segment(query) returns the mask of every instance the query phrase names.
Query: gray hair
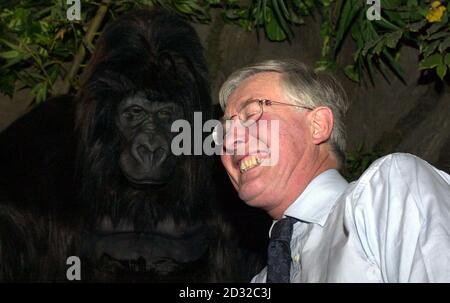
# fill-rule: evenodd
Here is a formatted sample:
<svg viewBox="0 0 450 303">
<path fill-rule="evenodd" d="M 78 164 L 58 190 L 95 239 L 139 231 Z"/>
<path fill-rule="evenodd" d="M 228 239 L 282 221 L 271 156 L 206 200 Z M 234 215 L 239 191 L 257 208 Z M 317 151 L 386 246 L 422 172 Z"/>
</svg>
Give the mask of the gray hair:
<svg viewBox="0 0 450 303">
<path fill-rule="evenodd" d="M 291 100 L 298 105 L 314 108 L 321 106 L 329 107 L 332 112 L 334 117 L 334 123 L 332 132 L 329 140 L 330 145 L 341 163 L 342 165 L 345 158 L 346 137 L 345 128 L 343 119 L 348 108 L 348 103 L 346 94 L 340 83 L 333 76 L 320 72 L 316 72 L 300 62 L 293 60 L 269 60 L 250 65 L 242 68 L 231 74 L 221 88 L 219 94 L 219 102 L 224 111 L 230 96 L 237 87 L 246 79 L 256 74 L 264 72 L 276 72 L 281 74 L 281 87 L 286 98 Z"/>
</svg>

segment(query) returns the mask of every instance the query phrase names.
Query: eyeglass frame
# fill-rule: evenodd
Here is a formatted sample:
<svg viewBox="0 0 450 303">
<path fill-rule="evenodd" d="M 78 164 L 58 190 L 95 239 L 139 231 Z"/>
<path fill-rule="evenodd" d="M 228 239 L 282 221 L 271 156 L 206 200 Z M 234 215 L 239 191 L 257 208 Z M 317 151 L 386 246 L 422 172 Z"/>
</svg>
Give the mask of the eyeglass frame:
<svg viewBox="0 0 450 303">
<path fill-rule="evenodd" d="M 213 132 L 213 138 L 217 137 L 215 134 L 217 133 L 216 128 L 220 125 L 225 125 L 226 121 L 230 121 L 237 116 L 239 121 L 241 125 L 247 128 L 256 123 L 260 120 L 264 112 L 264 106 L 280 105 L 284 105 L 289 106 L 300 108 L 312 111 L 314 108 L 309 107 L 300 105 L 275 101 L 268 99 L 254 99 L 250 99 L 245 102 L 241 107 L 238 112 L 238 113 L 232 116 L 227 119 L 221 118 L 220 121 L 221 123 L 214 127 Z M 261 110 L 257 119 L 252 120 L 253 122 L 249 124 L 245 124 L 248 120 L 244 122 L 241 118 L 240 115 L 243 109 L 251 103 L 258 102 L 259 106 L 260 106 Z M 225 130 L 222 137 L 224 138 L 227 133 Z M 217 142 L 215 138 L 214 141 Z"/>
</svg>

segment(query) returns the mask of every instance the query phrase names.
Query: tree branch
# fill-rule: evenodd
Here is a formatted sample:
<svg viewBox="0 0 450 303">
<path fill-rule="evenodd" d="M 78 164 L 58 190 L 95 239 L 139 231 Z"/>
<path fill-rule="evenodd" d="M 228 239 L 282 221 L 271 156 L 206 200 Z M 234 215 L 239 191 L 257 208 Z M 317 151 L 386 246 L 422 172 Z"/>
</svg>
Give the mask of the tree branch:
<svg viewBox="0 0 450 303">
<path fill-rule="evenodd" d="M 69 92 L 73 78 L 76 76 L 80 68 L 80 66 L 83 62 L 86 56 L 86 50 L 83 42 L 79 47 L 78 51 L 74 57 L 72 64 L 69 70 L 64 79 L 61 88 L 57 92 L 57 94 L 66 94 Z M 91 21 L 83 41 L 88 44 L 92 44 L 95 34 L 99 29 L 101 24 L 104 19 L 107 12 L 110 4 L 110 0 L 103 0 L 94 17 Z"/>
</svg>

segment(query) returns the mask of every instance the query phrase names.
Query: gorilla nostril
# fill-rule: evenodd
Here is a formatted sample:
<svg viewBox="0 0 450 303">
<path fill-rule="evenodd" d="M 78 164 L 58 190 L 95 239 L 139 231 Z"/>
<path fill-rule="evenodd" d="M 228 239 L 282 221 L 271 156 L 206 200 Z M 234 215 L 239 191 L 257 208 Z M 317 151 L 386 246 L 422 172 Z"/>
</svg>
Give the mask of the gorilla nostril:
<svg viewBox="0 0 450 303">
<path fill-rule="evenodd" d="M 143 145 L 141 145 L 137 147 L 137 151 L 138 159 L 140 162 L 144 162 L 144 160 L 148 155 L 151 152 Z"/>
<path fill-rule="evenodd" d="M 138 162 L 143 163 L 150 163 L 154 162 L 157 163 L 164 158 L 165 153 L 165 149 L 159 145 L 157 144 L 153 145 L 149 144 L 144 144 L 146 145 L 140 145 L 136 148 L 134 153 L 133 154 L 134 157 Z"/>
<path fill-rule="evenodd" d="M 159 163 L 163 161 L 165 157 L 166 151 L 164 148 L 160 147 L 155 151 L 154 159 L 155 157 L 155 162 L 156 160 L 158 164 Z"/>
</svg>

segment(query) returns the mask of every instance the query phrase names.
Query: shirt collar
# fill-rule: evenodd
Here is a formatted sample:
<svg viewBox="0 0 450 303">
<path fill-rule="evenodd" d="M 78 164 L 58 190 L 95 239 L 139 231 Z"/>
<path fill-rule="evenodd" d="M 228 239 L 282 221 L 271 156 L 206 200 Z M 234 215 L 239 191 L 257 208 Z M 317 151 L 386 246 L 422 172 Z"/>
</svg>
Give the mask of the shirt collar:
<svg viewBox="0 0 450 303">
<path fill-rule="evenodd" d="M 300 195 L 286 210 L 283 217 L 290 216 L 305 222 L 318 224 L 323 227 L 331 211 L 338 199 L 348 186 L 348 182 L 342 177 L 336 169 L 329 169 L 314 178 Z"/>
</svg>

